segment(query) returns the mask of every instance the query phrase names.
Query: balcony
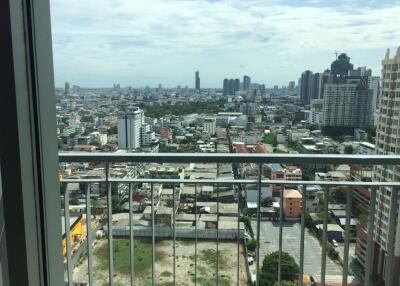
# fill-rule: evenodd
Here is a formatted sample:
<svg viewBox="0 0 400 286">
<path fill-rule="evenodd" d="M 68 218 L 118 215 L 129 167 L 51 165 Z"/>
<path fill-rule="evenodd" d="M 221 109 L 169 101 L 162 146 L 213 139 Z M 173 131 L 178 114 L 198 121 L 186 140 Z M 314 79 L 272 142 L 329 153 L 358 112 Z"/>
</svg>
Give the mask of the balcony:
<svg viewBox="0 0 400 286">
<path fill-rule="evenodd" d="M 98 178 L 65 178 L 60 180 L 63 191 L 64 203 L 63 212 L 66 232 L 65 271 L 66 286 L 78 283 L 85 285 L 98 285 L 98 264 L 94 262 L 94 246 L 99 243 L 95 236 L 96 230 L 104 229 L 104 239 L 107 277 L 109 285 L 120 283 L 121 269 L 115 269 L 119 248 L 115 241 L 122 239 L 129 244 L 128 267 L 125 271 L 126 284 L 135 285 L 181 285 L 185 283 L 202 285 L 203 278 L 218 285 L 247 285 L 247 280 L 256 285 L 265 285 L 261 282 L 263 257 L 272 250 L 276 250 L 279 255 L 277 274 L 279 286 L 286 270 L 282 260 L 282 252 L 288 252 L 294 256 L 299 267 L 297 282 L 302 286 L 302 277 L 311 276 L 316 285 L 370 285 L 376 270 L 374 264 L 374 219 L 369 219 L 366 226 L 369 230 L 366 237 L 365 271 L 356 274 L 348 269 L 354 253 L 350 253 L 352 200 L 354 188 L 359 186 L 370 190 L 369 217 L 375 217 L 376 194 L 389 188 L 393 191 L 393 201 L 397 201 L 399 182 L 323 181 L 270 180 L 264 176 L 263 167 L 268 164 L 327 165 L 347 164 L 352 165 L 393 165 L 399 162 L 400 156 L 371 156 L 259 154 L 181 154 L 111 153 L 72 153 L 59 153 L 59 162 L 70 163 L 88 163 L 99 168 L 102 173 Z M 321 269 L 310 268 L 309 248 L 308 241 L 310 236 L 307 223 L 307 200 L 302 200 L 299 222 L 290 221 L 285 215 L 284 191 L 275 199 L 279 206 L 274 223 L 262 213 L 262 189 L 267 186 L 274 186 L 283 189 L 297 189 L 305 199 L 308 186 L 319 186 L 323 195 L 323 208 L 320 242 L 321 260 L 316 263 Z M 114 163 L 141 166 L 154 163 L 159 164 L 216 164 L 216 178 L 206 178 L 156 176 L 153 170 L 151 178 L 135 176 L 114 177 L 112 171 Z M 73 270 L 78 260 L 68 223 L 70 219 L 70 195 L 66 186 L 73 183 L 79 183 L 86 199 L 84 212 L 86 231 L 81 240 L 78 254 L 83 253 L 82 247 L 87 251 L 87 259 L 83 259 L 87 275 L 81 275 L 77 281 Z M 332 247 L 330 240 L 331 215 L 328 213 L 330 197 L 330 189 L 343 186 L 346 190 L 343 240 L 341 257 L 335 262 L 329 257 Z M 150 201 L 147 205 L 149 223 L 147 227 L 137 227 L 134 222 L 136 216 L 133 207 L 133 200 L 129 199 L 124 225 L 115 222 L 112 211 L 112 196 L 117 192 L 131 198 L 140 185 L 143 193 Z M 167 225 L 160 226 L 158 212 L 159 205 L 155 188 L 161 184 L 168 185 L 168 188 L 188 186 L 193 189 L 192 211 L 181 211 L 175 190 L 171 192 L 173 210 Z M 252 234 L 256 242 L 253 265 L 247 254 L 248 229 L 241 224 L 241 217 L 245 215 L 247 186 L 256 186 L 256 207 L 254 215 L 250 215 Z M 201 196 L 200 191 L 204 185 L 214 187 L 214 196 L 210 197 L 209 202 L 215 204 L 213 227 L 200 228 L 203 213 L 198 206 Z M 135 259 L 135 241 L 147 243 L 151 250 L 151 260 L 147 280 L 142 279 L 135 268 L 140 266 Z M 94 217 L 91 213 L 93 196 L 91 189 L 92 184 L 101 184 L 104 188 L 104 198 L 106 207 L 98 226 L 94 226 Z M 234 203 L 236 207 L 230 213 L 232 222 L 229 229 L 224 228 L 223 217 L 221 210 L 226 204 L 220 199 L 225 188 L 232 190 L 235 196 Z M 395 215 L 391 215 L 386 259 L 392 259 L 394 254 Z M 192 257 L 186 262 L 191 264 L 187 273 L 182 273 L 182 253 L 178 253 L 185 243 L 193 246 L 187 256 Z M 206 240 L 211 248 L 211 272 L 204 273 L 204 249 L 199 248 Z M 160 241 L 168 242 L 167 252 L 168 272 L 159 262 Z M 223 166 L 231 166 L 233 175 L 229 178 L 218 177 L 218 170 Z M 395 275 L 393 267 L 389 266 L 385 270 L 385 281 L 391 281 Z M 294 235 L 296 239 L 295 245 L 288 245 L 287 237 L 298 225 L 298 231 Z M 192 223 L 187 229 L 176 226 L 183 224 L 179 219 L 186 215 Z M 258 172 L 256 176 L 243 176 L 242 169 L 250 167 Z M 276 241 L 267 241 L 268 232 L 276 232 Z M 225 246 L 228 240 L 231 247 L 228 252 Z M 264 246 L 271 242 L 276 248 Z M 225 267 L 229 256 L 229 270 Z M 331 271 L 333 266 L 341 272 Z M 397 285 L 390 282 L 386 282 L 385 285 Z"/>
</svg>

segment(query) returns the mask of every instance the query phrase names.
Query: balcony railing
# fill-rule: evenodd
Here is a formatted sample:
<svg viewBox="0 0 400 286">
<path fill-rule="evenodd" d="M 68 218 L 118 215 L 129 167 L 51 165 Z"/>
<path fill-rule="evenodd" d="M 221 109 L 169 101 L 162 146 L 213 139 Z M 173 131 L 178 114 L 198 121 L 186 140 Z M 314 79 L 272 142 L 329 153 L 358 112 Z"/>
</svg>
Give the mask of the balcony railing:
<svg viewBox="0 0 400 286">
<path fill-rule="evenodd" d="M 253 222 L 256 226 L 255 233 L 256 240 L 255 271 L 254 285 L 260 285 L 260 268 L 262 262 L 260 258 L 260 227 L 262 223 L 261 212 L 261 190 L 263 186 L 279 185 L 282 190 L 286 187 L 296 187 L 301 193 L 304 199 L 306 196 L 306 186 L 321 186 L 324 195 L 323 208 L 323 225 L 321 247 L 320 275 L 316 278 L 321 285 L 326 285 L 327 268 L 328 226 L 329 218 L 328 209 L 329 187 L 347 187 L 346 207 L 342 280 L 342 285 L 348 285 L 349 267 L 349 253 L 352 194 L 354 187 L 361 186 L 370 190 L 369 219 L 367 223 L 368 234 L 366 251 L 365 270 L 363 281 L 364 285 L 368 285 L 372 276 L 374 225 L 376 194 L 385 187 L 392 189 L 392 201 L 397 202 L 400 182 L 324 181 L 310 181 L 268 180 L 263 177 L 263 165 L 273 163 L 307 165 L 337 165 L 341 164 L 358 165 L 400 165 L 400 156 L 323 155 L 255 154 L 221 154 L 211 153 L 181 154 L 115 153 L 72 153 L 59 153 L 59 162 L 81 162 L 97 164 L 104 164 L 104 173 L 102 177 L 97 179 L 62 179 L 60 184 L 79 183 L 85 186 L 86 198 L 86 236 L 87 258 L 87 285 L 95 285 L 93 265 L 93 236 L 91 208 L 91 196 L 90 185 L 96 183 L 106 184 L 107 194 L 107 206 L 105 227 L 108 241 L 108 274 L 109 285 L 114 285 L 113 244 L 113 238 L 119 230 L 113 226 L 112 215 L 112 184 L 124 184 L 128 186 L 129 206 L 129 226 L 124 233 L 129 237 L 130 245 L 130 285 L 138 285 L 135 280 L 134 258 L 135 254 L 134 243 L 135 238 L 141 236 L 140 230 L 134 228 L 132 221 L 132 196 L 134 189 L 140 184 L 145 183 L 150 184 L 151 210 L 151 230 L 148 234 L 151 238 L 152 249 L 151 276 L 151 285 L 155 285 L 156 259 L 155 245 L 158 234 L 155 219 L 154 184 L 188 184 L 194 186 L 195 190 L 194 203 L 195 207 L 194 240 L 195 245 L 194 264 L 194 286 L 197 281 L 197 260 L 198 252 L 197 247 L 199 236 L 198 224 L 199 214 L 197 207 L 198 191 L 198 186 L 208 184 L 219 186 L 224 185 L 232 186 L 238 192 L 237 209 L 237 228 L 235 236 L 237 250 L 232 250 L 236 255 L 237 262 L 236 271 L 236 285 L 244 285 L 239 276 L 239 245 L 243 243 L 245 239 L 243 233 L 240 229 L 240 218 L 242 214 L 242 200 L 238 191 L 242 186 L 251 185 L 257 185 L 257 211 Z M 132 164 L 155 163 L 161 164 L 166 163 L 209 163 L 226 164 L 254 164 L 259 171 L 256 179 L 242 178 L 236 174 L 232 179 L 189 179 L 147 178 L 133 177 L 115 178 L 110 175 L 110 166 L 114 163 L 128 163 Z M 70 237 L 69 216 L 69 193 L 65 190 L 64 203 L 66 250 L 66 284 L 71 285 L 79 281 L 73 281 L 73 261 Z M 305 253 L 305 236 L 306 204 L 307 200 L 303 199 L 302 204 L 300 222 L 299 251 L 299 285 L 303 285 L 303 281 Z M 171 228 L 164 236 L 171 237 L 173 245 L 172 285 L 180 285 L 180 281 L 176 281 L 176 240 L 185 236 L 177 231 L 175 209 L 175 191 L 173 191 L 174 203 Z M 284 191 L 280 192 L 278 249 L 279 255 L 278 284 L 281 285 L 282 270 L 281 255 L 284 245 L 283 237 L 284 219 Z M 387 253 L 388 259 L 392 258 L 394 254 L 395 216 L 396 208 L 392 207 L 390 219 Z M 218 226 L 214 232 L 216 243 L 216 270 L 215 284 L 219 285 L 218 265 L 220 233 Z M 392 276 L 392 267 L 386 267 L 385 275 L 387 282 Z M 220 200 L 218 187 L 216 194 L 217 216 L 218 221 Z"/>
</svg>

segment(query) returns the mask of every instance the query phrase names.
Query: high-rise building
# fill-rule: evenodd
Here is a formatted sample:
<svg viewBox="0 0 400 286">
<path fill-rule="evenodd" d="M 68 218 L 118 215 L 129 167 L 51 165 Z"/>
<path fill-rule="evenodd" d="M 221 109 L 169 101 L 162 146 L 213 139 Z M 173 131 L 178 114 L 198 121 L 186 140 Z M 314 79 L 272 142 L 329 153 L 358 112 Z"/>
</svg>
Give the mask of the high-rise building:
<svg viewBox="0 0 400 286">
<path fill-rule="evenodd" d="M 125 149 L 129 150 L 136 149 L 141 147 L 141 128 L 143 124 L 144 118 L 143 110 L 137 107 L 134 107 L 122 112 L 118 112 L 118 145 L 119 149 Z"/>
<path fill-rule="evenodd" d="M 311 71 L 307 70 L 308 71 L 303 72 L 301 76 L 300 83 L 300 100 L 302 104 L 309 104 L 311 98 L 312 88 L 313 78 L 313 74 Z"/>
<path fill-rule="evenodd" d="M 334 81 L 325 85 L 324 98 L 322 125 L 322 131 L 324 134 L 334 136 L 346 134 L 354 134 L 354 128 L 368 128 L 373 126 L 373 114 L 370 113 L 372 103 L 373 91 L 368 86 L 368 77 L 359 77 L 357 78 L 344 78 L 337 82 Z"/>
<path fill-rule="evenodd" d="M 392 188 L 382 187 L 377 193 L 375 215 L 375 224 L 374 239 L 375 243 L 374 252 L 373 273 L 378 281 L 378 285 L 399 285 L 400 275 L 400 225 L 398 192 L 392 190 Z M 400 46 L 395 56 L 391 58 L 389 49 L 382 63 L 382 81 L 379 108 L 380 111 L 377 129 L 375 150 L 377 155 L 400 155 L 400 142 L 399 138 L 400 126 L 400 121 L 398 118 L 400 111 L 400 107 L 397 100 L 400 95 L 400 84 L 398 80 L 400 77 Z M 375 166 L 374 171 L 374 181 L 391 181 L 398 182 L 400 179 L 400 168 L 396 165 L 390 166 Z M 387 228 L 393 225 L 395 229 Z M 389 278 L 389 273 L 394 274 Z M 390 266 L 392 271 L 388 271 Z"/>
<path fill-rule="evenodd" d="M 353 70 L 354 65 L 350 63 L 350 57 L 349 57 L 344 53 L 343 53 L 338 56 L 338 57 L 331 65 L 331 73 L 336 76 L 339 77 L 345 77 L 349 75 L 349 71 Z"/>
<path fill-rule="evenodd" d="M 195 87 L 196 91 L 200 91 L 200 80 L 199 71 L 196 71 L 195 74 Z"/>
<path fill-rule="evenodd" d="M 288 86 L 288 90 L 290 91 L 294 91 L 295 89 L 295 81 L 290 81 Z"/>
<path fill-rule="evenodd" d="M 64 93 L 65 95 L 69 95 L 70 91 L 70 83 L 69 82 L 65 82 Z"/>
<path fill-rule="evenodd" d="M 224 79 L 223 84 L 223 94 L 226 95 L 235 95 L 235 92 L 238 91 L 239 91 L 240 85 L 240 80 L 238 79 Z"/>
<path fill-rule="evenodd" d="M 371 69 L 367 69 L 364 65 L 364 67 L 358 67 L 357 69 L 353 70 L 349 70 L 348 75 L 351 76 L 372 76 L 372 71 Z"/>
<path fill-rule="evenodd" d="M 234 95 L 235 93 L 235 81 L 234 79 L 230 79 L 229 82 L 229 90 L 228 88 L 229 92 L 229 95 Z"/>
<path fill-rule="evenodd" d="M 324 95 L 324 92 L 325 84 L 327 84 L 331 79 L 332 78 L 331 73 L 329 69 L 328 69 L 324 71 L 320 76 L 319 92 L 319 96 L 318 98 L 322 99 Z"/>
<path fill-rule="evenodd" d="M 250 89 L 251 79 L 249 76 L 245 75 L 243 78 L 243 90 L 246 91 Z"/>
<path fill-rule="evenodd" d="M 310 101 L 314 99 L 318 99 L 319 97 L 320 92 L 321 78 L 321 74 L 319 73 L 315 73 L 312 77 L 312 81 L 311 92 Z"/>
<path fill-rule="evenodd" d="M 240 80 L 239 79 L 235 79 L 234 82 L 234 92 L 241 90 L 240 89 Z"/>
<path fill-rule="evenodd" d="M 228 95 L 229 93 L 229 78 L 228 80 L 227 78 L 223 80 L 223 95 Z"/>
<path fill-rule="evenodd" d="M 373 108 L 372 112 L 373 112 L 377 109 L 379 104 L 380 86 L 380 77 L 376 76 L 371 76 L 370 79 L 370 87 L 373 91 L 373 99 L 372 108 Z"/>
</svg>

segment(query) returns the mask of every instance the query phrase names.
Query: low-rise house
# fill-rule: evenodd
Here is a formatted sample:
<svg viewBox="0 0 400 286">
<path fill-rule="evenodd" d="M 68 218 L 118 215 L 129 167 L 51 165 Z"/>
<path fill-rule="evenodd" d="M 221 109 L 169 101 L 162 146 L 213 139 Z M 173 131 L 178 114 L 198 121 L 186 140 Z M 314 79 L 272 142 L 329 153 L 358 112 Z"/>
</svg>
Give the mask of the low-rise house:
<svg viewBox="0 0 400 286">
<path fill-rule="evenodd" d="M 283 208 L 284 216 L 286 220 L 296 220 L 300 219 L 301 212 L 302 206 L 302 196 L 300 192 L 294 189 L 285 189 L 284 192 Z"/>
</svg>

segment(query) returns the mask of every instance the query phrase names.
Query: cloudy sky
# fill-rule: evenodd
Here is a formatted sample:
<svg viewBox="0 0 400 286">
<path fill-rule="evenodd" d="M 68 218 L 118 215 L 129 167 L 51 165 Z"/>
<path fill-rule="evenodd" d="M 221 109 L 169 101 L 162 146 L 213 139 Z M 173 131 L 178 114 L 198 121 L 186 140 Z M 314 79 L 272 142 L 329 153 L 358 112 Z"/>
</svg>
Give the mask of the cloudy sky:
<svg viewBox="0 0 400 286">
<path fill-rule="evenodd" d="M 400 1 L 393 0 L 225 0 L 51 0 L 53 48 L 56 86 L 62 86 L 65 81 L 85 87 L 110 87 L 114 83 L 132 87 L 155 86 L 159 83 L 166 87 L 185 86 L 194 87 L 194 72 L 199 69 L 202 87 L 221 87 L 224 77 L 242 78 L 246 74 L 251 76 L 253 82 L 264 83 L 268 86 L 285 85 L 291 80 L 297 80 L 301 72 L 307 69 L 317 72 L 326 69 L 335 58 L 334 51 L 346 52 L 356 66 L 369 66 L 375 75 L 380 75 L 380 62 L 387 48 L 392 48 L 392 54 L 400 43 Z"/>
</svg>

